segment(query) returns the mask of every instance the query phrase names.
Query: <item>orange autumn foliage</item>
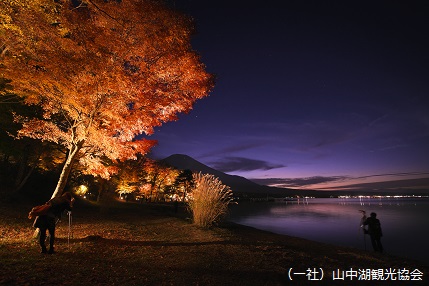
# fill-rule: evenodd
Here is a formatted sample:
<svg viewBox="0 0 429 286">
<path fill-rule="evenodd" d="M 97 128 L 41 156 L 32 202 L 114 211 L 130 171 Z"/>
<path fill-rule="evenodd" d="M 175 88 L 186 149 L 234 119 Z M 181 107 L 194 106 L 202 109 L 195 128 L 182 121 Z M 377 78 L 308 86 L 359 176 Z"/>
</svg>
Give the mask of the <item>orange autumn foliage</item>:
<svg viewBox="0 0 429 286">
<path fill-rule="evenodd" d="M 207 73 L 199 57 L 192 49 L 190 42 L 192 27 L 190 19 L 155 1 L 142 0 L 110 1 L 99 0 L 79 1 L 5 0 L 0 3 L 0 76 L 12 80 L 11 85 L 15 93 L 20 94 L 27 105 L 39 105 L 43 113 L 37 118 L 28 118 L 16 115 L 16 120 L 23 123 L 17 137 L 24 136 L 60 144 L 68 150 L 67 158 L 53 197 L 62 193 L 73 164 L 78 161 L 87 173 L 107 178 L 118 170 L 105 163 L 135 159 L 137 154 L 146 154 L 155 142 L 145 138 L 154 132 L 154 127 L 177 118 L 178 113 L 191 111 L 194 101 L 207 96 L 213 85 L 213 76 Z"/>
</svg>

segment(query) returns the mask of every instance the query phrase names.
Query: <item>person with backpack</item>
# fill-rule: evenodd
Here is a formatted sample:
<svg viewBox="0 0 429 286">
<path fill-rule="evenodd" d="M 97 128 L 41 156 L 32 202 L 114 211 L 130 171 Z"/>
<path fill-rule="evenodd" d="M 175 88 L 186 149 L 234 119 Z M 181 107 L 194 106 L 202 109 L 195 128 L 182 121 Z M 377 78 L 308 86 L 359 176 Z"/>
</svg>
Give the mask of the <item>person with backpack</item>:
<svg viewBox="0 0 429 286">
<path fill-rule="evenodd" d="M 62 213 L 66 210 L 71 211 L 73 206 L 74 199 L 70 193 L 66 192 L 60 197 L 56 197 L 45 203 L 50 206 L 46 214 L 41 215 L 37 216 L 34 222 L 33 226 L 39 229 L 40 232 L 39 243 L 41 247 L 41 253 L 48 253 L 50 254 L 55 253 L 54 247 L 56 220 L 61 218 Z M 49 244 L 50 247 L 48 251 L 45 244 L 46 234 L 47 229 L 50 235 Z"/>
<path fill-rule="evenodd" d="M 380 221 L 376 218 L 377 214 L 373 212 L 372 211 L 369 218 L 365 218 L 363 224 L 368 226 L 368 229 L 366 233 L 370 235 L 371 241 L 374 251 L 379 252 L 383 252 L 383 247 L 381 241 L 381 237 L 383 236 Z"/>
</svg>

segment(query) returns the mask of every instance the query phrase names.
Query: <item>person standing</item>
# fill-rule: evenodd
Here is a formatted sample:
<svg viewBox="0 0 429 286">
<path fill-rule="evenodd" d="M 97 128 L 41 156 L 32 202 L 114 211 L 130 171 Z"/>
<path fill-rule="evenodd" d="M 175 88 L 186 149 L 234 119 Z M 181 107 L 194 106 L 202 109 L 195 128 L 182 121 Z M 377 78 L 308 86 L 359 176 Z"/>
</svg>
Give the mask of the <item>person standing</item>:
<svg viewBox="0 0 429 286">
<path fill-rule="evenodd" d="M 74 199 L 70 193 L 66 192 L 61 197 L 57 197 L 52 199 L 47 203 L 51 206 L 47 214 L 36 217 L 35 221 L 33 225 L 35 228 L 39 228 L 40 233 L 39 242 L 41 249 L 41 253 L 48 253 L 50 254 L 55 253 L 54 248 L 55 234 L 56 220 L 61 218 L 62 213 L 66 210 L 71 211 L 73 206 Z M 49 244 L 50 247 L 48 252 L 45 244 L 46 234 L 47 229 L 50 235 Z"/>
<path fill-rule="evenodd" d="M 365 219 L 363 223 L 364 225 L 368 225 L 367 235 L 368 234 L 369 234 L 371 239 L 371 241 L 374 251 L 379 252 L 383 252 L 383 247 L 381 241 L 381 237 L 383 236 L 380 222 L 377 218 L 377 214 L 373 212 L 370 215 L 370 217 Z"/>
</svg>

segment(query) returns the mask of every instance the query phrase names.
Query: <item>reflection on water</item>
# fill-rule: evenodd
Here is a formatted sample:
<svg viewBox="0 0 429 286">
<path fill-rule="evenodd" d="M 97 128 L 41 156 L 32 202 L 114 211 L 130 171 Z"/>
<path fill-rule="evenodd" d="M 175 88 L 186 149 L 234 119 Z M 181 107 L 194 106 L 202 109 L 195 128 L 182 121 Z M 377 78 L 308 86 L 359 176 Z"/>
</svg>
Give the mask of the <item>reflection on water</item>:
<svg viewBox="0 0 429 286">
<path fill-rule="evenodd" d="M 361 214 L 358 210 L 366 210 L 368 217 L 371 212 L 376 212 L 382 226 L 383 234 L 382 242 L 386 252 L 391 254 L 420 260 L 429 264 L 427 238 L 424 234 L 429 226 L 429 200 L 422 198 L 415 199 L 407 198 L 378 198 L 374 199 L 364 198 L 344 198 L 326 199 L 311 198 L 297 201 L 253 203 L 247 202 L 232 206 L 228 220 L 241 224 L 281 234 L 295 236 L 327 243 L 364 249 L 372 251 L 369 236 L 365 237 L 360 226 Z"/>
</svg>

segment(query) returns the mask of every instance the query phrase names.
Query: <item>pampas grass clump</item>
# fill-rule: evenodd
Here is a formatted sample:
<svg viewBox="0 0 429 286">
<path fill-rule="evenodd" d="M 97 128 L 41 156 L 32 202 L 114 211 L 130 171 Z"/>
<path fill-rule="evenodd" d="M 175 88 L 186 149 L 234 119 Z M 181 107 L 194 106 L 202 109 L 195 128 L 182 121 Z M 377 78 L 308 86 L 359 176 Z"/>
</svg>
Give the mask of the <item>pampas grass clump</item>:
<svg viewBox="0 0 429 286">
<path fill-rule="evenodd" d="M 193 215 L 193 223 L 202 227 L 209 227 L 215 222 L 219 221 L 226 213 L 228 208 L 228 204 L 232 202 L 233 198 L 232 193 L 229 186 L 223 185 L 220 180 L 212 175 L 199 173 L 193 175 L 195 186 L 189 198 L 188 205 Z"/>
</svg>

